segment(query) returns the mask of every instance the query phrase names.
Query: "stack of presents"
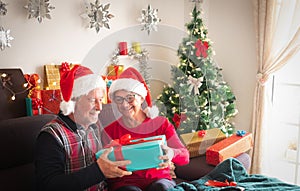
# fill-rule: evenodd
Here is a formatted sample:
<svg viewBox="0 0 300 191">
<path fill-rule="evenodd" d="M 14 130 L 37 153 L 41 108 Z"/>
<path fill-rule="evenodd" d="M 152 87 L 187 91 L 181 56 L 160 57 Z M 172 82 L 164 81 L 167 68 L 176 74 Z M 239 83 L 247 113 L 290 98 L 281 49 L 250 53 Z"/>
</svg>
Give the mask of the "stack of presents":
<svg viewBox="0 0 300 191">
<path fill-rule="evenodd" d="M 34 115 L 47 114 L 57 114 L 59 111 L 59 105 L 61 101 L 60 88 L 60 75 L 59 71 L 60 65 L 48 64 L 50 65 L 44 65 L 45 76 L 44 87 L 42 90 L 39 85 L 40 81 L 39 75 L 35 74 L 29 75 L 25 73 L 25 78 L 32 87 L 29 92 L 28 97 L 26 100 L 27 115 L 30 116 Z M 105 80 L 107 86 L 107 92 L 109 87 L 113 80 L 117 79 L 124 69 L 123 65 L 111 65 L 107 67 L 107 75 L 101 77 Z M 103 103 L 109 103 L 110 101 L 107 96 Z M 70 68 L 74 67 L 75 64 L 70 64 Z"/>
<path fill-rule="evenodd" d="M 190 154 L 190 158 L 206 155 L 206 163 L 215 166 L 227 159 L 231 157 L 236 157 L 243 153 L 247 152 L 251 149 L 253 144 L 252 139 L 252 134 L 248 132 L 242 131 L 238 131 L 234 134 L 229 137 L 226 136 L 221 130 L 217 128 L 207 130 L 203 130 L 191 133 L 181 134 L 180 137 L 183 143 L 184 143 Z"/>
</svg>

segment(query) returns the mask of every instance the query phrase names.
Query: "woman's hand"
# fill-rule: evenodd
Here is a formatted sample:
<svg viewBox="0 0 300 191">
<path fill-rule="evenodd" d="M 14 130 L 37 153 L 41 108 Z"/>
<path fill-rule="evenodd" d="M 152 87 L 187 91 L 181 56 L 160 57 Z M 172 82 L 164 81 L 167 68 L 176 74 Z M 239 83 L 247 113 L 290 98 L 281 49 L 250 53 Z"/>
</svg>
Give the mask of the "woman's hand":
<svg viewBox="0 0 300 191">
<path fill-rule="evenodd" d="M 97 163 L 100 169 L 107 179 L 108 178 L 112 178 L 121 177 L 132 174 L 132 172 L 123 170 L 120 168 L 119 167 L 125 166 L 131 163 L 132 162 L 128 160 L 118 161 L 112 161 L 108 159 L 108 155 L 111 151 L 112 153 L 112 148 L 109 148 L 104 151 L 102 155 L 98 158 Z"/>
<path fill-rule="evenodd" d="M 171 166 L 171 162 L 174 156 L 174 152 L 172 148 L 171 148 L 166 145 L 161 145 L 161 147 L 164 153 L 164 155 L 159 157 L 159 159 L 164 161 L 164 162 L 159 164 L 159 168 L 157 169 L 163 169 Z"/>
</svg>

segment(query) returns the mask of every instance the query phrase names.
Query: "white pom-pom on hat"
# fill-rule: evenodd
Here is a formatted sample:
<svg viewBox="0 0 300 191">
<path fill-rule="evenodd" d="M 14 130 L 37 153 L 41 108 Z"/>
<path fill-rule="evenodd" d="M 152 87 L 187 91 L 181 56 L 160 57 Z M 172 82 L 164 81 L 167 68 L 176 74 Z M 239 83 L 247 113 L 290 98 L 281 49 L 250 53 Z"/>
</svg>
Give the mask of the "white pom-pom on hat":
<svg viewBox="0 0 300 191">
<path fill-rule="evenodd" d="M 109 93 L 108 95 L 111 100 L 113 99 L 113 96 L 116 91 L 120 90 L 124 90 L 136 93 L 143 97 L 145 100 L 148 106 L 142 111 L 150 118 L 154 118 L 158 116 L 159 112 L 158 108 L 157 107 L 152 105 L 152 103 L 150 91 L 144 79 L 141 75 L 135 68 L 129 67 L 120 74 L 119 78 L 113 81 L 109 89 Z"/>
</svg>

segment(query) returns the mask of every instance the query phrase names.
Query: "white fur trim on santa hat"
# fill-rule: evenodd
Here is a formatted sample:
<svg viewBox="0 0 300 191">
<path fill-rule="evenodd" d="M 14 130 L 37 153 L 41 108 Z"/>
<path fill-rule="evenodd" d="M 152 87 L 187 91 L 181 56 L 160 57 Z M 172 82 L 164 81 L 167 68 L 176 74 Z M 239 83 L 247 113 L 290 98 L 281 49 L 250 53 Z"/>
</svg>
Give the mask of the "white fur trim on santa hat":
<svg viewBox="0 0 300 191">
<path fill-rule="evenodd" d="M 93 74 L 88 74 L 90 75 L 83 76 L 78 78 L 74 80 L 74 83 L 71 97 L 72 98 L 70 99 L 79 97 L 83 95 L 87 95 L 90 91 L 95 89 L 98 88 L 103 88 L 105 91 L 106 85 L 104 81 L 99 75 Z M 74 113 L 75 107 L 75 102 L 71 100 L 70 100 L 67 102 L 63 100 L 60 104 L 60 109 L 64 115 L 68 115 L 72 113 Z"/>
<path fill-rule="evenodd" d="M 145 98 L 148 92 L 147 91 L 143 83 L 142 83 L 137 80 L 130 78 L 122 78 L 115 80 L 111 85 L 109 91 L 109 98 L 112 99 L 113 99 L 113 95 L 116 91 L 120 90 L 124 90 L 136 93 Z"/>
<path fill-rule="evenodd" d="M 68 115 L 72 113 L 74 113 L 75 106 L 75 102 L 71 100 L 67 102 L 66 101 L 62 101 L 60 104 L 60 110 L 62 111 L 63 115 L 67 116 Z"/>
<path fill-rule="evenodd" d="M 154 118 L 158 116 L 159 114 L 159 110 L 157 106 L 153 106 L 151 107 L 146 107 L 143 111 L 147 116 L 148 117 L 153 119 Z"/>
<path fill-rule="evenodd" d="M 80 96 L 83 95 L 87 95 L 90 91 L 100 87 L 105 88 L 106 88 L 106 85 L 104 81 L 99 75 L 94 74 L 90 74 L 78 78 L 74 80 L 74 82 L 72 94 L 71 98 L 75 98 Z"/>
</svg>

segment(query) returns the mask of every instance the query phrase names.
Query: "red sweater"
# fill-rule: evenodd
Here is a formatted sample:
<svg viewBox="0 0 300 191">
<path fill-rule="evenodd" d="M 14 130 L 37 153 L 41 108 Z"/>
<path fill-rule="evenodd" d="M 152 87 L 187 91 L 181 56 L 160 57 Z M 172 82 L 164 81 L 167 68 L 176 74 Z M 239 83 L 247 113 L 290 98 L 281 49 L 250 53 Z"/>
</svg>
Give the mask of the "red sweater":
<svg viewBox="0 0 300 191">
<path fill-rule="evenodd" d="M 134 128 L 129 128 L 124 125 L 121 118 L 111 124 L 104 129 L 106 133 L 103 137 L 104 144 L 108 143 L 113 139 L 118 139 L 122 136 L 126 134 L 130 134 L 133 139 L 143 138 L 160 135 L 166 135 L 167 145 L 174 150 L 174 156 L 172 162 L 178 165 L 184 165 L 189 163 L 189 153 L 185 147 L 181 142 L 176 133 L 174 126 L 164 117 L 159 116 L 153 119 L 147 118 L 145 120 L 142 124 Z M 114 190 L 122 186 L 129 185 L 134 185 L 140 187 L 141 189 L 145 189 L 147 185 L 156 180 L 162 178 L 171 179 L 170 170 L 167 168 L 162 170 L 152 169 L 148 169 L 144 170 L 134 171 L 132 175 L 119 178 L 109 179 L 108 181 L 110 189 Z M 108 136 L 109 138 L 105 137 Z"/>
</svg>

